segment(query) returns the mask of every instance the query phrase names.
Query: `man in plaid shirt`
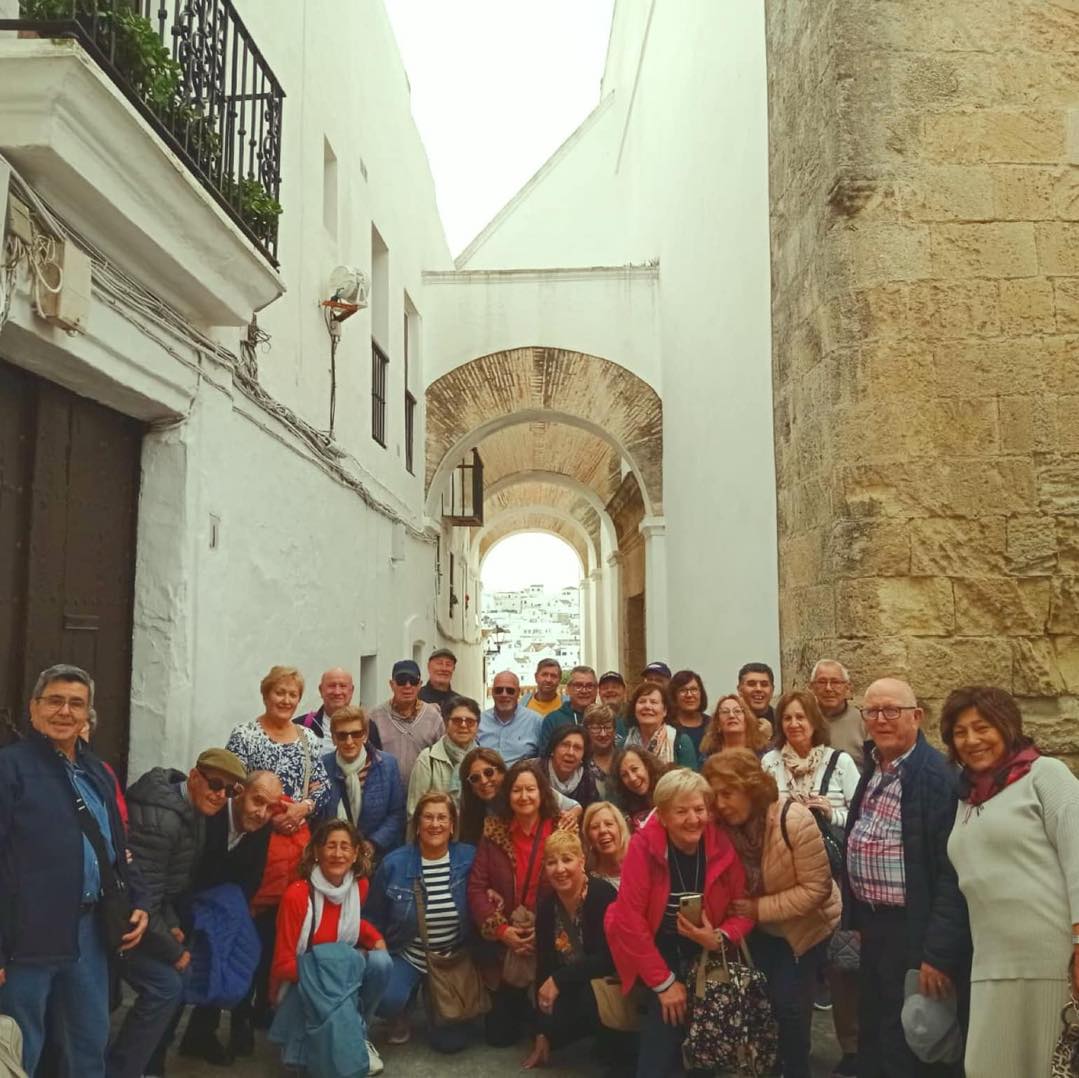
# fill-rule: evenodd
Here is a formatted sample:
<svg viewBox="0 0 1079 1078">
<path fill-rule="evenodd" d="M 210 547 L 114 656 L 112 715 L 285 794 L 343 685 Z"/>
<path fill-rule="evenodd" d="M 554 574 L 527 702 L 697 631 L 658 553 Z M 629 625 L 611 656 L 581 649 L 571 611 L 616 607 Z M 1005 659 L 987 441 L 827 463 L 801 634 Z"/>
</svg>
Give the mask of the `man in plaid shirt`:
<svg viewBox="0 0 1079 1078">
<path fill-rule="evenodd" d="M 847 824 L 847 900 L 854 925 L 862 934 L 859 1013 L 858 1072 L 860 1078 L 933 1078 L 961 1074 L 961 1060 L 956 1064 L 920 1062 L 907 1045 L 901 1021 L 906 971 L 919 970 L 920 992 L 939 999 L 957 992 L 962 1003 L 966 995 L 971 947 L 966 907 L 945 848 L 955 816 L 957 799 L 956 772 L 942 754 L 929 745 L 920 729 L 924 714 L 909 683 L 888 677 L 872 683 L 865 694 L 861 711 L 871 740 L 867 745 L 865 773 L 852 801 Z"/>
</svg>

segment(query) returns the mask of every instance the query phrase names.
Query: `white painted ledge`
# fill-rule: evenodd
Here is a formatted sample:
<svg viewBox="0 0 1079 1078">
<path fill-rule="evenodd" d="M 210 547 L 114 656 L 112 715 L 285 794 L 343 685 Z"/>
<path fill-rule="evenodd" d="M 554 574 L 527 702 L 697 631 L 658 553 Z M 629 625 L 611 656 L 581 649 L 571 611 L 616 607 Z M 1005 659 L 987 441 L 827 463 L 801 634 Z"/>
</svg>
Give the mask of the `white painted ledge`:
<svg viewBox="0 0 1079 1078">
<path fill-rule="evenodd" d="M 282 278 L 81 47 L 71 40 L 0 39 L 0 151 L 56 210 L 111 259 L 201 326 L 246 324 L 253 314 L 286 292 Z"/>
</svg>

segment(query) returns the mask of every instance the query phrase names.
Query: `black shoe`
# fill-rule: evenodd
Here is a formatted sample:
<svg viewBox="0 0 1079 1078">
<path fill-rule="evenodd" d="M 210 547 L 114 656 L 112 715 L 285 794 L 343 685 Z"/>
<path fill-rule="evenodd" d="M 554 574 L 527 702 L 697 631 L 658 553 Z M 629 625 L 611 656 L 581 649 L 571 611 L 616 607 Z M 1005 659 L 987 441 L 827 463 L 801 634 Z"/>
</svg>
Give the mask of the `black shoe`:
<svg viewBox="0 0 1079 1078">
<path fill-rule="evenodd" d="M 213 1032 L 190 1037 L 186 1035 L 182 1040 L 179 1047 L 179 1055 L 186 1057 L 200 1059 L 212 1065 L 219 1066 L 230 1066 L 234 1061 L 233 1051 L 221 1044 Z"/>
<path fill-rule="evenodd" d="M 234 1056 L 251 1057 L 254 1053 L 254 1032 L 251 1024 L 242 1021 L 238 1022 L 234 1019 L 230 1030 L 229 1049 Z"/>
<path fill-rule="evenodd" d="M 842 1058 L 836 1065 L 832 1072 L 832 1078 L 857 1078 L 858 1073 L 857 1068 L 857 1056 L 854 1054 L 844 1054 Z"/>
</svg>

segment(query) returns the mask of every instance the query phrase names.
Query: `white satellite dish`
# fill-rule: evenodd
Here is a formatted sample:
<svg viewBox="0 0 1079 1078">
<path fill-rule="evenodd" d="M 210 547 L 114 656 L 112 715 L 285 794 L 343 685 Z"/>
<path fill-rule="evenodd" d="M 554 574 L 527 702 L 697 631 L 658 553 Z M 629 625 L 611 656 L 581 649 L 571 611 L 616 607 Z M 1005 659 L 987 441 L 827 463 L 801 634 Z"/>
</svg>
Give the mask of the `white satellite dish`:
<svg viewBox="0 0 1079 1078">
<path fill-rule="evenodd" d="M 329 277 L 329 299 L 333 302 L 354 305 L 359 308 L 368 307 L 369 281 L 367 274 L 358 268 L 342 265 L 332 270 Z"/>
</svg>

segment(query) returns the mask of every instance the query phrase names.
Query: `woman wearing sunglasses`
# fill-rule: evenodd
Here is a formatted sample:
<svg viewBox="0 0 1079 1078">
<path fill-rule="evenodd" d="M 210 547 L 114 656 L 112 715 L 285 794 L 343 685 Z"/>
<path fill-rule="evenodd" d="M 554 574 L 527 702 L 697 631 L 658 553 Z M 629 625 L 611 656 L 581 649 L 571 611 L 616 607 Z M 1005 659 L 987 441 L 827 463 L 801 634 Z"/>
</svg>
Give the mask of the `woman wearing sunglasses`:
<svg viewBox="0 0 1079 1078">
<path fill-rule="evenodd" d="M 471 698 L 455 695 L 448 698 L 441 707 L 445 725 L 445 734 L 438 742 L 421 752 L 413 769 L 408 788 L 407 816 L 411 820 L 422 797 L 430 792 L 446 792 L 459 804 L 461 788 L 460 766 L 464 758 L 476 745 L 476 733 L 479 725 L 480 711 L 478 703 Z"/>
<path fill-rule="evenodd" d="M 373 847 L 376 861 L 403 842 L 405 823 L 405 795 L 394 756 L 368 745 L 369 720 L 361 707 L 348 706 L 338 710 L 330 720 L 330 730 L 336 749 L 323 758 L 330 783 L 330 795 L 325 818 L 345 820 L 353 825 Z"/>
</svg>

